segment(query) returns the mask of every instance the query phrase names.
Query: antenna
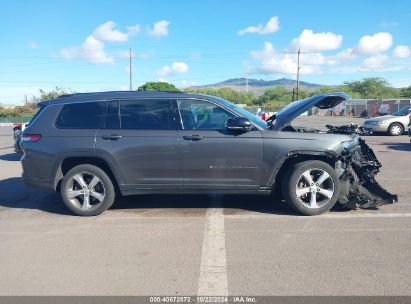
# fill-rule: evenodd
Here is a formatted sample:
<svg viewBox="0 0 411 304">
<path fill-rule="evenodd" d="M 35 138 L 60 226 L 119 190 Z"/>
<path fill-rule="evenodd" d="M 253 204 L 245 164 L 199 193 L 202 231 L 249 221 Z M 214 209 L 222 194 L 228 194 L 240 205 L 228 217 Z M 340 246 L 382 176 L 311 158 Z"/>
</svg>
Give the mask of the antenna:
<svg viewBox="0 0 411 304">
<path fill-rule="evenodd" d="M 296 100 L 300 99 L 299 98 L 299 80 L 300 64 L 300 49 L 298 49 L 297 56 L 297 73 L 296 94 Z"/>
</svg>

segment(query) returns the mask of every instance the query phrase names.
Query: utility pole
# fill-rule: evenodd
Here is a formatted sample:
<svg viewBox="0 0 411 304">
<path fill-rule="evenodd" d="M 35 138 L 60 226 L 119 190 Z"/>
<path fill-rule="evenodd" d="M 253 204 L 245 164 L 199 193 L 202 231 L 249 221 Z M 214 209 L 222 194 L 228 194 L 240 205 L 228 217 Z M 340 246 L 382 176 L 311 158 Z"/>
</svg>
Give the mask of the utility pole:
<svg viewBox="0 0 411 304">
<path fill-rule="evenodd" d="M 248 93 L 249 92 L 248 85 L 248 78 L 244 79 L 246 80 L 246 92 Z"/>
<path fill-rule="evenodd" d="M 299 98 L 299 80 L 300 64 L 300 49 L 298 49 L 297 56 L 297 75 L 296 92 L 296 100 L 300 99 Z"/>
<path fill-rule="evenodd" d="M 130 57 L 129 70 L 130 76 L 129 74 L 130 80 L 129 80 L 130 82 L 130 91 L 132 91 L 132 48 L 130 48 L 129 59 Z"/>
</svg>

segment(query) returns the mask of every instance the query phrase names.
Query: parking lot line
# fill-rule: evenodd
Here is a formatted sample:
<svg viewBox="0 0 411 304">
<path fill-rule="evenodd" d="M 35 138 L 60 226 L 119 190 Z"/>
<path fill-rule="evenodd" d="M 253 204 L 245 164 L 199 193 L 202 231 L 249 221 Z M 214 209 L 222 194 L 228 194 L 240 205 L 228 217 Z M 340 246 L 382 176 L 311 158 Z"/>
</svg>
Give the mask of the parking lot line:
<svg viewBox="0 0 411 304">
<path fill-rule="evenodd" d="M 296 219 L 341 219 L 364 218 L 406 218 L 411 217 L 411 213 L 402 213 L 352 213 L 348 214 L 340 213 L 328 213 L 320 215 L 312 216 L 299 216 L 287 215 L 281 214 L 283 215 L 266 214 L 262 213 L 254 214 L 244 214 L 226 215 L 225 217 L 228 219 L 234 219 L 257 218 L 262 218 L 267 217 L 274 218 L 288 218 L 292 217 Z"/>
<path fill-rule="evenodd" d="M 227 269 L 226 260 L 225 235 L 224 224 L 224 216 L 222 208 L 208 208 L 206 215 L 206 222 L 204 232 L 199 282 L 197 295 L 217 296 L 224 296 L 228 295 Z"/>
</svg>

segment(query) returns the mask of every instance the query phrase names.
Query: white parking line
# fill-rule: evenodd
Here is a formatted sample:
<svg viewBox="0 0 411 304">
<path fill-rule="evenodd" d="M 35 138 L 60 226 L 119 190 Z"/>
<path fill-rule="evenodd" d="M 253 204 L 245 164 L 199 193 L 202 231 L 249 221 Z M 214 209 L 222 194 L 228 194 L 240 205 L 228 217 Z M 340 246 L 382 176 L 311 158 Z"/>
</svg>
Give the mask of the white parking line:
<svg viewBox="0 0 411 304">
<path fill-rule="evenodd" d="M 224 226 L 224 216 L 222 208 L 208 208 L 206 215 L 206 222 L 204 232 L 199 282 L 197 295 L 208 296 L 228 296 L 227 268 L 226 263 L 225 233 Z"/>
<path fill-rule="evenodd" d="M 341 219 L 362 218 L 406 218 L 411 217 L 411 213 L 348 213 L 350 214 L 342 213 L 328 213 L 320 215 L 312 216 L 292 216 L 281 214 L 281 215 L 261 213 L 256 213 L 254 214 L 246 214 L 226 215 L 225 217 L 228 219 L 236 219 L 259 218 L 273 218 L 290 219 L 291 217 L 294 219 L 329 219 Z"/>
</svg>

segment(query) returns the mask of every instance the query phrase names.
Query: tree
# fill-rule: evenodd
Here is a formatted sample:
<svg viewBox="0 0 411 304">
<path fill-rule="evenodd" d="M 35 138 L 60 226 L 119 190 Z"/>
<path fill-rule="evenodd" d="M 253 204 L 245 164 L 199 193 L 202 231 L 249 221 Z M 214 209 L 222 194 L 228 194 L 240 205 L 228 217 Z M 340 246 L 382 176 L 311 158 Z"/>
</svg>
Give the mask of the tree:
<svg viewBox="0 0 411 304">
<path fill-rule="evenodd" d="M 372 77 L 370 78 L 365 78 L 361 80 L 353 81 L 348 81 L 344 82 L 345 89 L 354 93 L 358 94 L 360 98 L 380 99 L 385 98 L 395 98 L 400 96 L 399 91 L 391 86 L 388 81 L 382 78 L 378 77 Z"/>
<path fill-rule="evenodd" d="M 38 101 L 46 100 L 50 99 L 54 99 L 60 96 L 69 94 L 73 94 L 76 92 L 70 89 L 66 89 L 61 87 L 56 87 L 55 90 L 47 91 L 40 89 L 40 97 L 38 98 L 35 97 L 34 99 Z"/>
<path fill-rule="evenodd" d="M 411 96 L 411 86 L 406 87 L 408 88 L 402 88 L 400 91 L 400 97 L 405 97 L 410 98 Z"/>
<path fill-rule="evenodd" d="M 192 93 L 212 95 L 215 96 L 220 97 L 229 101 L 236 104 L 243 104 L 250 105 L 252 104 L 255 97 L 253 93 L 249 92 L 240 92 L 228 87 L 222 87 L 217 89 L 211 88 L 190 89 L 186 89 L 186 92 L 190 92 Z"/>
<path fill-rule="evenodd" d="M 362 98 L 362 95 L 356 92 L 350 91 L 349 87 L 345 85 L 340 85 L 342 86 L 323 86 L 318 88 L 313 91 L 311 91 L 310 96 L 312 96 L 325 93 L 338 92 L 346 93 L 348 95 L 352 98 L 358 98 L 356 99 Z"/>
<path fill-rule="evenodd" d="M 146 82 L 146 83 L 138 88 L 138 91 L 180 91 L 180 90 L 176 88 L 173 84 L 165 82 Z"/>
<path fill-rule="evenodd" d="M 38 108 L 37 102 L 50 99 L 54 99 L 62 95 L 71 94 L 76 93 L 72 90 L 59 87 L 56 87 L 55 90 L 48 91 L 39 89 L 40 95 L 39 97 L 33 96 L 29 102 L 21 106 L 17 106 L 13 108 L 7 109 L 0 107 L 0 117 L 31 117 L 37 112 Z"/>
</svg>

